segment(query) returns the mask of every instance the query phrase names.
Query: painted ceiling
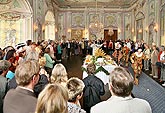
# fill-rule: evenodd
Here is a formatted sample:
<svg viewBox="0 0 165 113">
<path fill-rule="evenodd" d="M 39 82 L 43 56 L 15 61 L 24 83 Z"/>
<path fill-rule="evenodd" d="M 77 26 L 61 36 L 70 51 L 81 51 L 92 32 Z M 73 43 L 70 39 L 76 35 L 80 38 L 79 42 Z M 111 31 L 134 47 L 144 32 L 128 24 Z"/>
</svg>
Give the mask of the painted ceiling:
<svg viewBox="0 0 165 113">
<path fill-rule="evenodd" d="M 54 0 L 52 1 L 56 2 L 57 5 L 64 8 L 74 8 L 89 7 L 94 7 L 96 6 L 96 2 L 97 2 L 97 6 L 99 7 L 110 8 L 127 8 L 131 6 L 139 0 Z"/>
</svg>

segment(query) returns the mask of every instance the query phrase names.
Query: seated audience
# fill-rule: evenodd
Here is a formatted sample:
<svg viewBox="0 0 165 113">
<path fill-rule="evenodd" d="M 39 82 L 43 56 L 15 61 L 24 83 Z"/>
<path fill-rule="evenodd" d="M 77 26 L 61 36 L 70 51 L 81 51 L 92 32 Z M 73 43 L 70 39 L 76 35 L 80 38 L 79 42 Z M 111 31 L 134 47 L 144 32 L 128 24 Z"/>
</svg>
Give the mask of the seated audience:
<svg viewBox="0 0 165 113">
<path fill-rule="evenodd" d="M 68 113 L 87 113 L 82 109 L 81 108 L 81 107 L 79 103 L 79 100 L 82 98 L 84 86 L 85 86 L 82 80 L 81 80 L 77 78 L 73 77 L 74 78 L 70 78 L 67 83 L 66 86 L 66 87 L 68 91 L 69 98 L 68 103 Z"/>
<path fill-rule="evenodd" d="M 65 88 L 66 84 L 66 83 L 68 79 L 66 70 L 64 66 L 64 64 L 63 66 L 60 62 L 59 64 L 56 64 L 53 69 L 52 72 L 51 79 L 51 83 L 58 83 L 64 86 Z"/>
<path fill-rule="evenodd" d="M 48 84 L 44 89 L 39 95 L 38 99 L 35 113 L 68 113 L 67 105 L 68 97 L 68 93 L 66 89 L 62 86 L 58 84 Z"/>
<path fill-rule="evenodd" d="M 17 66 L 15 73 L 15 75 L 16 81 L 18 85 L 16 89 L 12 89 L 7 92 L 6 96 L 5 96 L 3 109 L 4 113 L 34 113 L 35 111 L 37 100 L 33 90 L 35 85 L 38 83 L 39 77 L 39 64 L 37 62 L 33 61 L 25 61 L 25 62 Z"/>
<path fill-rule="evenodd" d="M 111 76 L 110 80 L 110 84 L 109 88 L 112 95 L 108 100 L 97 104 L 91 108 L 91 113 L 152 113 L 151 107 L 150 107 L 149 103 L 145 100 L 137 98 L 132 98 L 131 96 L 131 92 L 133 88 L 134 80 L 131 74 L 125 69 L 121 67 L 116 67 L 112 72 L 110 75 Z M 101 109 L 102 108 L 104 109 Z"/>
<path fill-rule="evenodd" d="M 87 68 L 87 72 L 88 76 L 87 77 L 83 79 L 83 81 L 85 85 L 85 87 L 83 93 L 83 106 L 87 113 L 91 113 L 90 112 L 91 107 L 100 102 L 101 102 L 101 98 L 100 96 L 105 94 L 104 85 L 103 81 L 96 77 L 95 74 L 96 68 L 95 64 L 91 63 L 92 64 L 88 64 Z"/>
<path fill-rule="evenodd" d="M 5 95 L 8 90 L 7 85 L 8 81 L 7 83 L 7 78 L 5 77 L 8 71 L 10 66 L 11 66 L 11 63 L 6 60 L 1 60 L 0 63 L 0 113 L 3 113 L 3 102 Z"/>
</svg>

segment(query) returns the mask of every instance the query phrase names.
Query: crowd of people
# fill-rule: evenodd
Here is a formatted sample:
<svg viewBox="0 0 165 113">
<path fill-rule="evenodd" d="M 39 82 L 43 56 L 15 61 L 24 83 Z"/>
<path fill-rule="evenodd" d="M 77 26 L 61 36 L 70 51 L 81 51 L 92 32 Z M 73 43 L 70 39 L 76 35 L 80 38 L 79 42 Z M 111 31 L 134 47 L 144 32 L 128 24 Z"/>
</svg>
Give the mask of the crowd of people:
<svg viewBox="0 0 165 113">
<path fill-rule="evenodd" d="M 130 40 L 120 41 L 122 40 L 117 40 L 116 42 L 99 40 L 90 41 L 83 39 L 82 41 L 72 40 L 56 42 L 51 40 L 47 41 L 43 41 L 36 43 L 28 40 L 26 44 L 22 43 L 18 44 L 14 47 L 8 46 L 0 50 L 0 112 L 3 113 L 72 113 L 98 113 L 105 112 L 100 110 L 101 105 L 105 107 L 106 112 L 111 112 L 115 113 L 124 112 L 122 113 L 140 112 L 151 113 L 152 111 L 150 106 L 148 102 L 144 100 L 131 97 L 131 93 L 134 83 L 138 85 L 138 77 L 141 73 L 142 67 L 144 64 L 144 69 L 149 71 L 150 65 L 150 59 L 152 66 L 152 77 L 159 77 L 160 81 L 165 81 L 165 77 L 163 76 L 162 71 L 165 67 L 165 51 L 164 46 L 161 46 L 161 49 L 157 50 L 158 49 L 155 44 L 152 45 L 152 49 L 145 43 L 139 41 L 135 43 Z M 108 54 L 112 56 L 116 61 L 119 66 L 115 68 L 111 75 L 109 82 L 110 91 L 112 96 L 106 101 L 102 103 L 100 96 L 105 95 L 104 83 L 98 78 L 95 75 L 96 66 L 92 63 L 87 66 L 87 70 L 88 76 L 82 80 L 75 77 L 69 79 L 65 66 L 61 62 L 64 58 L 69 58 L 73 55 L 80 55 L 85 56 L 88 54 L 92 54 L 93 44 L 100 44 L 102 49 Z M 123 65 L 128 66 L 129 61 L 131 61 L 135 76 L 133 77 L 126 69 L 121 67 Z M 135 109 L 127 109 L 134 105 L 138 103 L 140 105 Z M 83 103 L 82 108 L 79 101 L 82 97 Z M 117 108 L 122 104 L 121 109 Z M 112 108 L 112 103 L 115 103 Z M 144 59 L 144 63 L 142 62 Z M 161 75 L 160 77 L 157 75 Z"/>
</svg>

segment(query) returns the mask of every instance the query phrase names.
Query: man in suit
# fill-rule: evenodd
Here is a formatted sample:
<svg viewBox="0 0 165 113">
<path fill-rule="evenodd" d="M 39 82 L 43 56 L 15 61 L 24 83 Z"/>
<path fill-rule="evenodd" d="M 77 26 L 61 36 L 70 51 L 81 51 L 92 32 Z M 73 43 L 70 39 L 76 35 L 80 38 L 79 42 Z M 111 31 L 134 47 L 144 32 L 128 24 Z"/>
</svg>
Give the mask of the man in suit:
<svg viewBox="0 0 165 113">
<path fill-rule="evenodd" d="M 35 85 L 38 83 L 39 77 L 39 64 L 37 62 L 33 61 L 25 61 L 25 62 L 16 67 L 15 75 L 16 81 L 18 85 L 16 89 L 13 89 L 9 90 L 5 97 L 4 102 L 4 104 L 3 109 L 4 113 L 34 113 L 35 111 L 37 100 L 37 98 L 36 98 L 33 90 Z"/>
<path fill-rule="evenodd" d="M 104 101 L 95 105 L 95 106 L 91 108 L 91 113 L 152 113 L 151 107 L 147 101 L 142 99 L 136 98 L 131 97 L 131 92 L 133 88 L 133 82 L 134 80 L 132 76 L 127 70 L 122 67 L 116 67 L 112 72 L 110 75 L 111 76 L 109 86 L 110 91 L 112 95 L 107 101 Z M 104 109 L 99 109 L 102 108 Z"/>
<path fill-rule="evenodd" d="M 6 77 L 7 71 L 8 73 L 9 68 L 11 65 L 11 63 L 6 60 L 0 60 L 0 113 L 3 113 L 3 101 L 6 93 L 8 89 L 7 86 L 8 82 Z"/>
</svg>

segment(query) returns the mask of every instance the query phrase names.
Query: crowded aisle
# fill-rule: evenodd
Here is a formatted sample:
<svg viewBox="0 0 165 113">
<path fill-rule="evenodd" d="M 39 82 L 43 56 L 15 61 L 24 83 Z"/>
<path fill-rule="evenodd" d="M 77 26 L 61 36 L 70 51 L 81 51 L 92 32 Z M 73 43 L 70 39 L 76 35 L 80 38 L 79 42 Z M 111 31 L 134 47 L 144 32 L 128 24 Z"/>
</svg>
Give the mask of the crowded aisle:
<svg viewBox="0 0 165 113">
<path fill-rule="evenodd" d="M 49 42 L 45 41 L 40 42 L 36 43 L 31 41 L 32 40 L 27 40 L 27 44 L 23 43 L 17 44 L 17 46 L 13 47 L 12 46 L 6 47 L 1 52 L 2 56 L 1 57 L 0 67 L 3 78 L 5 81 L 4 83 L 3 81 L 5 92 L 8 92 L 4 99 L 4 105 L 3 109 L 5 113 L 10 112 L 17 109 L 8 109 L 12 111 L 7 110 L 7 104 L 11 103 L 8 95 L 12 95 L 12 91 L 14 91 L 10 89 L 21 90 L 18 88 L 26 87 L 34 90 L 34 94 L 38 97 L 40 93 L 44 88 L 48 84 L 61 84 L 62 87 L 66 87 L 67 81 L 71 78 L 76 77 L 83 81 L 85 86 L 83 91 L 83 95 L 81 95 L 80 101 L 74 101 L 79 103 L 84 110 L 88 113 L 90 112 L 91 107 L 102 101 L 107 101 L 107 99 L 113 97 L 112 92 L 109 91 L 111 75 L 116 68 L 120 67 L 124 67 L 123 69 L 128 71 L 131 76 L 132 80 L 132 91 L 130 95 L 134 98 L 138 97 L 139 98 L 146 100 L 150 102 L 152 111 L 155 112 L 158 108 L 152 105 L 156 103 L 154 103 L 152 98 L 154 95 L 154 99 L 162 101 L 164 89 L 162 86 L 164 86 L 161 78 L 163 78 L 164 74 L 158 71 L 156 73 L 158 77 L 152 76 L 152 71 L 148 70 L 143 67 L 144 63 L 143 61 L 138 59 L 139 66 L 141 66 L 141 71 L 136 77 L 136 71 L 133 64 L 137 59 L 132 59 L 135 55 L 142 54 L 145 49 L 142 52 L 142 46 L 143 44 L 139 42 L 140 46 L 137 49 L 133 48 L 127 50 L 129 51 L 125 51 L 127 43 L 130 41 L 125 42 L 120 41 L 114 42 L 114 49 L 110 49 L 105 47 L 104 45 L 99 48 L 97 48 L 93 54 L 92 50 L 92 46 L 88 46 L 92 43 L 98 43 L 96 42 L 85 41 L 89 43 L 86 49 L 83 50 L 81 47 L 82 42 L 70 41 L 73 48 L 68 51 L 68 46 L 69 42 L 55 42 L 51 40 Z M 102 84 L 99 90 L 103 89 L 98 101 L 94 100 L 90 100 L 91 97 L 86 100 L 86 91 L 88 81 L 94 87 L 99 87 L 94 84 Z M 33 76 L 27 75 L 30 77 L 34 77 L 33 85 L 30 82 L 28 86 L 23 84 L 27 84 L 26 81 L 21 81 L 24 79 L 19 77 L 21 73 L 20 67 L 24 72 L 28 72 L 31 67 L 28 68 L 29 62 L 36 67 L 29 73 L 34 73 Z M 155 89 L 160 91 L 154 93 L 152 92 L 151 85 Z M 128 53 L 128 60 L 126 61 L 124 56 L 125 52 Z M 122 53 L 120 58 L 119 55 L 115 55 L 116 50 Z M 90 78 L 93 76 L 88 73 L 89 69 L 92 73 L 96 78 Z M 87 95 L 93 96 L 96 93 L 92 92 Z M 138 58 L 146 58 L 145 54 L 144 56 L 140 55 Z M 35 79 L 37 73 L 41 76 L 37 79 Z M 86 105 L 86 101 L 93 102 L 93 103 Z M 160 108 L 161 109 L 162 104 L 158 104 Z M 31 78 L 26 78 L 27 80 L 31 80 Z M 155 79 L 158 83 L 154 82 Z M 153 42 L 153 48 L 155 45 Z M 52 52 L 50 51 L 52 46 Z M 61 51 L 65 49 L 67 51 Z M 145 74 L 146 72 L 151 74 Z M 92 83 L 93 80 L 96 83 Z M 34 111 L 34 105 L 32 109 Z M 74 46 L 77 44 L 78 47 Z M 86 108 L 88 105 L 91 106 Z M 37 63 L 35 65 L 32 63 Z M 164 67 L 159 67 L 162 69 Z M 34 87 L 29 87 L 31 85 Z M 153 67 L 147 67 L 152 68 Z"/>
</svg>

